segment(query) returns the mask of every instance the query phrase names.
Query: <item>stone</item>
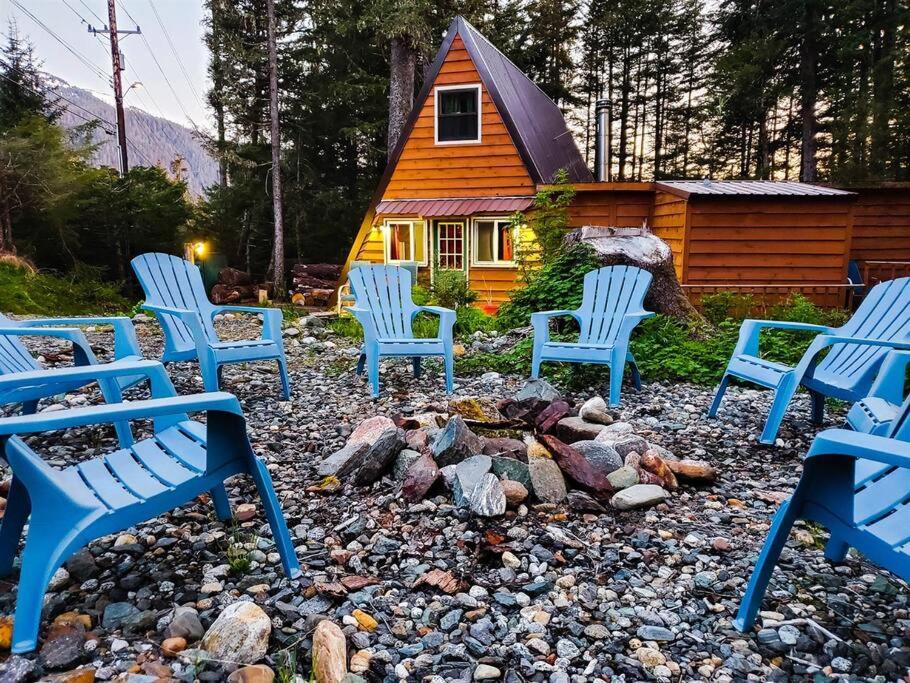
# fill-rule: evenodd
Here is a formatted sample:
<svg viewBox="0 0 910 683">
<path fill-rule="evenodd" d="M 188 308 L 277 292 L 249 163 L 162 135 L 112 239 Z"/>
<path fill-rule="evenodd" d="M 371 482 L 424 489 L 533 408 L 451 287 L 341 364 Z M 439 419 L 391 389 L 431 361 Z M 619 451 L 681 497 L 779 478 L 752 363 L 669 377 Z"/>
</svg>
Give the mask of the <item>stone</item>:
<svg viewBox="0 0 910 683">
<path fill-rule="evenodd" d="M 583 440 L 572 443 L 572 447 L 582 455 L 591 465 L 594 470 L 606 476 L 623 465 L 623 459 L 610 445 L 592 440 Z"/>
<path fill-rule="evenodd" d="M 96 669 L 91 667 L 86 667 L 63 673 L 54 674 L 41 678 L 42 683 L 93 683 L 96 679 Z"/>
<path fill-rule="evenodd" d="M 667 466 L 676 476 L 680 480 L 695 483 L 710 483 L 716 480 L 717 476 L 717 470 L 707 462 L 688 459 L 683 459 L 677 461 L 669 460 L 665 460 Z"/>
<path fill-rule="evenodd" d="M 506 437 L 487 437 L 484 441 L 482 452 L 483 454 L 518 460 L 525 463 L 527 462 L 527 447 L 522 440 Z"/>
<path fill-rule="evenodd" d="M 639 484 L 640 480 L 639 473 L 635 468 L 624 465 L 607 475 L 607 478 L 615 490 L 621 490 Z"/>
<path fill-rule="evenodd" d="M 541 440 L 567 478 L 579 486 L 597 494 L 604 494 L 612 492 L 613 488 L 606 476 L 594 469 L 591 465 L 578 451 L 551 435 L 541 435 Z"/>
<path fill-rule="evenodd" d="M 356 470 L 351 478 L 351 483 L 356 486 L 366 486 L 378 480 L 390 466 L 396 457 L 406 445 L 404 431 L 399 428 L 393 428 L 385 431 L 373 444 L 364 456 L 363 461 L 356 466 Z"/>
<path fill-rule="evenodd" d="M 73 579 L 79 582 L 84 582 L 97 575 L 98 569 L 93 556 L 87 548 L 83 548 L 75 553 L 65 564 L 67 570 Z"/>
<path fill-rule="evenodd" d="M 641 455 L 640 466 L 660 479 L 660 485 L 671 491 L 676 490 L 678 486 L 677 480 L 674 474 L 654 450 L 648 450 Z"/>
<path fill-rule="evenodd" d="M 406 448 L 399 452 L 395 459 L 392 470 L 393 478 L 396 482 L 402 482 L 410 466 L 421 457 L 421 453 L 417 451 Z"/>
<path fill-rule="evenodd" d="M 227 678 L 227 683 L 273 683 L 275 678 L 275 674 L 273 670 L 267 666 L 262 664 L 242 667 L 231 673 Z"/>
<path fill-rule="evenodd" d="M 504 479 L 500 481 L 500 485 L 504 494 L 507 506 L 512 507 L 516 507 L 525 501 L 529 494 L 528 488 L 520 482 L 508 479 Z"/>
<path fill-rule="evenodd" d="M 530 399 L 543 401 L 549 403 L 563 399 L 561 393 L 557 390 L 545 380 L 541 379 L 532 379 L 527 381 L 523 387 L 514 395 L 514 400 L 520 402 Z"/>
<path fill-rule="evenodd" d="M 633 425 L 627 422 L 615 422 L 601 429 L 598 435 L 597 441 L 605 443 L 610 443 L 619 439 L 622 437 L 634 434 L 634 429 Z"/>
<path fill-rule="evenodd" d="M 353 610 L 352 615 L 361 629 L 368 632 L 374 632 L 378 627 L 378 623 L 374 617 L 359 609 Z"/>
<path fill-rule="evenodd" d="M 591 496 L 583 491 L 575 489 L 569 492 L 567 496 L 567 502 L 572 509 L 581 512 L 591 512 L 602 513 L 607 512 L 606 508 Z"/>
<path fill-rule="evenodd" d="M 165 636 L 169 638 L 179 637 L 184 638 L 189 642 L 194 642 L 202 638 L 205 632 L 204 628 L 195 609 L 189 607 L 181 606 L 174 609 L 169 623 L 165 630 Z"/>
<path fill-rule="evenodd" d="M 638 435 L 632 434 L 621 435 L 614 439 L 602 439 L 605 430 L 595 440 L 599 442 L 604 443 L 612 447 L 620 456 L 624 458 L 631 453 L 636 453 L 641 454 L 648 448 L 648 444 L 646 440 Z"/>
<path fill-rule="evenodd" d="M 257 604 L 247 601 L 233 603 L 224 609 L 202 638 L 202 647 L 212 658 L 223 661 L 250 664 L 261 660 L 267 652 L 269 639 L 271 632 L 271 619 Z"/>
<path fill-rule="evenodd" d="M 675 634 L 669 629 L 661 626 L 649 625 L 644 625 L 638 628 L 636 635 L 642 640 L 646 641 L 669 642 L 675 640 Z"/>
<path fill-rule="evenodd" d="M 522 484 L 526 488 L 530 488 L 531 482 L 528 465 L 524 462 L 510 458 L 495 456 L 490 456 L 491 464 L 491 471 L 502 479 L 508 479 Z"/>
<path fill-rule="evenodd" d="M 648 484 L 637 484 L 616 493 L 611 499 L 610 502 L 613 507 L 619 510 L 624 510 L 647 507 L 650 507 L 665 501 L 669 494 L 666 490 L 659 486 Z"/>
<path fill-rule="evenodd" d="M 474 670 L 473 679 L 477 681 L 482 680 L 491 680 L 501 678 L 501 671 L 497 668 L 491 665 L 485 664 L 479 664 Z"/>
<path fill-rule="evenodd" d="M 533 491 L 537 498 L 543 502 L 550 503 L 558 503 L 565 499 L 567 492 L 564 477 L 558 465 L 552 459 L 539 457 L 529 458 L 529 470 Z"/>
<path fill-rule="evenodd" d="M 312 679 L 317 683 L 340 683 L 347 671 L 347 659 L 346 638 L 340 627 L 328 619 L 319 622 L 313 635 L 312 644 Z"/>
<path fill-rule="evenodd" d="M 456 464 L 473 455 L 481 453 L 483 445 L 480 438 L 470 430 L 462 417 L 456 415 L 451 418 L 435 438 L 431 447 L 431 451 L 439 467 Z"/>
<path fill-rule="evenodd" d="M 56 634 L 44 643 L 39 654 L 39 661 L 44 668 L 51 670 L 70 669 L 83 659 L 85 652 L 84 648 L 85 636 L 83 629 L 71 628 L 57 630 Z"/>
<path fill-rule="evenodd" d="M 186 639 L 182 637 L 172 637 L 164 640 L 161 644 L 161 649 L 164 654 L 172 657 L 186 649 L 188 644 Z"/>
<path fill-rule="evenodd" d="M 439 469 L 436 463 L 429 454 L 424 454 L 408 468 L 401 485 L 400 492 L 403 498 L 409 502 L 415 502 L 423 499 L 439 477 Z"/>
<path fill-rule="evenodd" d="M 140 613 L 140 610 L 132 604 L 124 602 L 116 602 L 107 604 L 104 610 L 101 623 L 104 629 L 111 631 L 119 629 L 127 618 Z"/>
<path fill-rule="evenodd" d="M 375 416 L 362 421 L 354 430 L 348 438 L 347 444 L 365 443 L 371 446 L 375 443 L 384 432 L 390 429 L 394 429 L 396 426 L 393 420 L 384 416 Z"/>
<path fill-rule="evenodd" d="M 341 449 L 324 459 L 317 467 L 317 474 L 322 477 L 331 476 L 336 476 L 339 470 L 351 459 L 359 456 L 361 457 L 365 455 L 365 451 L 369 450 L 370 444 L 363 442 L 354 442 L 347 444 Z"/>
<path fill-rule="evenodd" d="M 553 430 L 562 419 L 570 415 L 571 409 L 568 403 L 562 400 L 556 400 L 551 403 L 538 414 L 535 419 L 535 427 L 539 433 L 547 433 Z"/>
<path fill-rule="evenodd" d="M 453 490 L 455 503 L 460 506 L 468 505 L 472 492 L 490 470 L 492 464 L 490 456 L 479 454 L 467 458 L 456 465 Z"/>
<path fill-rule="evenodd" d="M 0 664 L 0 683 L 23 683 L 32 678 L 32 674 L 35 668 L 35 662 L 18 655 L 13 655 Z"/>
<path fill-rule="evenodd" d="M 572 443 L 583 440 L 594 440 L 604 429 L 604 425 L 587 422 L 580 417 L 565 417 L 558 422 L 555 433 L 559 438 L 567 443 Z"/>
<path fill-rule="evenodd" d="M 493 400 L 486 397 L 468 396 L 449 399 L 448 404 L 449 412 L 460 416 L 469 421 L 484 424 L 493 424 L 502 423 L 504 419 Z"/>
<path fill-rule="evenodd" d="M 469 496 L 469 507 L 477 516 L 490 517 L 499 516 L 505 513 L 506 507 L 506 499 L 504 491 L 499 479 L 494 474 L 486 473 L 474 488 Z M 489 457 L 487 456 L 474 456 L 478 457 Z"/>
<path fill-rule="evenodd" d="M 579 411 L 579 417 L 586 422 L 602 425 L 608 425 L 612 424 L 614 420 L 608 412 L 608 408 L 604 399 L 600 396 L 596 396 L 587 400 L 581 407 Z"/>
<path fill-rule="evenodd" d="M 369 668 L 369 664 L 373 654 L 368 650 L 360 650 L 352 655 L 350 662 L 350 671 L 353 673 L 361 673 L 366 672 Z"/>
<path fill-rule="evenodd" d="M 12 617 L 6 616 L 0 616 L 0 650 L 10 650 L 12 642 L 13 622 Z"/>
<path fill-rule="evenodd" d="M 241 523 L 254 519 L 257 513 L 257 508 L 255 504 L 249 503 L 243 503 L 235 507 L 234 514 L 236 521 Z"/>
</svg>

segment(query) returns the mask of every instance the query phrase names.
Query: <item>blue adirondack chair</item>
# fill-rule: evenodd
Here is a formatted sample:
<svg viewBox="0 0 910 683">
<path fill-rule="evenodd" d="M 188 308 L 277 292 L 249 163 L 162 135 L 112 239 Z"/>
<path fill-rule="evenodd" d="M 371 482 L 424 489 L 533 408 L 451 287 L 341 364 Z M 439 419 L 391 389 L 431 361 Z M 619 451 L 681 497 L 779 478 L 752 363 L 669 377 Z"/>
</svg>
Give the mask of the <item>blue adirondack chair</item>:
<svg viewBox="0 0 910 683">
<path fill-rule="evenodd" d="M 793 322 L 746 320 L 742 323 L 738 341 L 708 413 L 712 418 L 716 414 L 731 377 L 736 377 L 772 389 L 775 396 L 760 439 L 762 443 L 773 443 L 788 405 L 798 387 L 802 385 L 809 390 L 812 400 L 812 416 L 817 425 L 822 423 L 826 395 L 853 403 L 866 396 L 884 357 L 891 348 L 910 348 L 910 278 L 902 278 L 882 283 L 872 288 L 849 321 L 839 328 Z M 796 367 L 790 367 L 759 357 L 759 333 L 765 328 L 819 332 Z M 819 362 L 818 355 L 825 349 L 827 353 Z"/>
<path fill-rule="evenodd" d="M 799 519 L 815 521 L 826 527 L 830 533 L 824 556 L 835 562 L 843 561 L 849 548 L 853 547 L 872 561 L 906 580 L 910 580 L 910 506 L 907 501 L 910 482 L 910 398 L 903 405 L 887 436 L 867 434 L 843 429 L 829 429 L 817 435 L 804 462 L 803 474 L 791 498 L 782 504 L 776 515 L 749 582 L 734 625 L 741 631 L 749 629 L 753 624 L 772 573 L 794 522 Z"/>
<path fill-rule="evenodd" d="M 610 366 L 609 405 L 619 406 L 622 380 L 625 366 L 629 362 L 635 387 L 641 389 L 640 375 L 633 354 L 628 350 L 631 333 L 640 321 L 655 314 L 643 309 L 644 300 L 652 280 L 651 272 L 631 266 L 609 266 L 585 274 L 582 304 L 577 310 L 557 310 L 533 313 L 531 317 L 534 335 L 531 378 L 538 378 L 541 362 L 549 361 L 603 364 Z M 578 322 L 580 329 L 579 342 L 555 342 L 549 340 L 549 319 L 569 315 Z"/>
<path fill-rule="evenodd" d="M 373 396 L 379 396 L 379 365 L 381 357 L 412 357 L 415 378 L 421 376 L 421 358 L 441 356 L 444 361 L 447 393 L 453 392 L 454 374 L 453 333 L 455 321 L 455 311 L 435 306 L 416 306 L 412 299 L 412 276 L 408 270 L 397 266 L 369 265 L 351 270 L 348 276 L 356 303 L 350 310 L 364 330 L 364 345 L 357 366 L 357 374 L 362 374 L 366 365 Z M 439 330 L 436 338 L 414 338 L 412 326 L 414 317 L 422 312 L 439 316 Z"/>
<path fill-rule="evenodd" d="M 0 455 L 10 466 L 13 476 L 5 515 L 0 523 L 0 577 L 10 576 L 23 527 L 30 522 L 22 558 L 15 615 L 12 651 L 19 654 L 36 648 L 44 596 L 51 576 L 73 553 L 96 538 L 115 533 L 189 502 L 201 493 L 210 492 L 217 516 L 224 521 L 232 517 L 223 481 L 237 474 L 250 474 L 258 490 L 287 577 L 300 576 L 299 564 L 266 466 L 252 451 L 239 401 L 233 395 L 220 392 L 178 397 L 162 365 L 154 361 L 135 361 L 30 373 L 36 381 L 44 381 L 47 374 L 54 374 L 61 383 L 143 376 L 149 378 L 152 398 L 125 404 L 105 405 L 0 419 Z M 155 434 L 126 448 L 61 469 L 51 468 L 20 436 L 90 425 L 152 418 Z M 189 419 L 185 413 L 206 411 L 206 425 Z M 6 377 L 0 377 L 0 389 L 11 383 Z"/>
<path fill-rule="evenodd" d="M 135 257 L 131 263 L 147 298 L 142 308 L 154 312 L 165 333 L 165 349 L 160 361 L 167 363 L 198 359 L 205 389 L 212 392 L 219 389 L 221 367 L 226 364 L 266 360 L 278 361 L 284 399 L 290 399 L 290 383 L 281 332 L 282 313 L 276 309 L 228 305 L 213 305 L 206 295 L 199 268 L 179 257 L 160 253 L 148 253 Z M 237 312 L 261 315 L 263 320 L 262 336 L 257 340 L 221 341 L 214 328 L 213 319 L 215 315 L 226 312 Z"/>
<path fill-rule="evenodd" d="M 881 435 L 887 435 L 891 425 L 900 412 L 900 408 L 907 395 L 905 383 L 908 363 L 910 365 L 910 351 L 891 351 L 885 358 L 868 395 L 854 404 L 849 411 L 847 417 L 847 426 L 859 432 Z"/>
<path fill-rule="evenodd" d="M 97 359 L 82 331 L 73 327 L 63 328 L 58 326 L 93 325 L 112 325 L 114 330 L 114 360 L 136 360 L 142 357 L 131 321 L 127 317 L 85 318 L 60 318 L 18 321 L 0 314 L 0 374 L 5 380 L 5 389 L 0 392 L 0 405 L 21 404 L 22 413 L 29 414 L 36 412 L 40 400 L 79 389 L 94 381 L 57 381 L 52 373 L 45 373 L 35 380 L 37 371 L 44 369 L 20 341 L 20 337 L 41 336 L 62 339 L 72 344 L 75 365 L 80 366 L 98 364 Z M 100 380 L 98 385 L 107 403 L 120 403 L 122 391 L 142 381 L 142 377 L 126 377 Z M 127 423 L 116 423 L 115 427 L 121 445 L 128 446 L 133 440 Z"/>
</svg>

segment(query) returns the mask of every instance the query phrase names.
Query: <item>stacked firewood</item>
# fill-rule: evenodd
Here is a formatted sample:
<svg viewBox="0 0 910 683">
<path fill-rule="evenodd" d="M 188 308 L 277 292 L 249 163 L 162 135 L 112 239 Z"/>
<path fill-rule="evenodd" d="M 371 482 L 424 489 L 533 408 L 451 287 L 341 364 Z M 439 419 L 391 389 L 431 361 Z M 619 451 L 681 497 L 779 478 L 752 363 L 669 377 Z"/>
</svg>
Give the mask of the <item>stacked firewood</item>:
<svg viewBox="0 0 910 683">
<path fill-rule="evenodd" d="M 326 306 L 334 292 L 341 274 L 341 266 L 336 264 L 328 264 L 324 263 L 308 264 L 297 263 L 292 268 L 292 286 L 291 293 L 293 302 L 304 306 Z"/>
<path fill-rule="evenodd" d="M 259 287 L 253 283 L 249 274 L 243 271 L 225 266 L 219 273 L 217 283 L 213 286 L 211 294 L 212 301 L 216 304 L 235 304 L 241 302 L 255 302 L 258 298 Z"/>
</svg>

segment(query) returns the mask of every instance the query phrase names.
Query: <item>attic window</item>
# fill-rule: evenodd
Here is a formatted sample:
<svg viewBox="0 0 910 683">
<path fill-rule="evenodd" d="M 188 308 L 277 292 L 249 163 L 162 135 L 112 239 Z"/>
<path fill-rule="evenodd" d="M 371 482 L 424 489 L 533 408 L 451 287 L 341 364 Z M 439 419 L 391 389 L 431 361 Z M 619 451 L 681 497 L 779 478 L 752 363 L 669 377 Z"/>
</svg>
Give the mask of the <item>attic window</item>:
<svg viewBox="0 0 910 683">
<path fill-rule="evenodd" d="M 480 84 L 464 86 L 440 86 L 435 89 L 436 107 L 435 130 L 437 143 L 461 144 L 468 143 L 476 143 L 481 141 L 481 129 Z"/>
</svg>

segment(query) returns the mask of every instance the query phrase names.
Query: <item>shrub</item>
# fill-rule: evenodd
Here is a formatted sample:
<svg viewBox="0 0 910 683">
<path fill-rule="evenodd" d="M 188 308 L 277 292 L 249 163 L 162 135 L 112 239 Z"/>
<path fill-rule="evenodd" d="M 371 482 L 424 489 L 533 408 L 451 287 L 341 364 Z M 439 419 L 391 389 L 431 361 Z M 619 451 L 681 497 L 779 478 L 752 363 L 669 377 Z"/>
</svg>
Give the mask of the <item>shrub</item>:
<svg viewBox="0 0 910 683">
<path fill-rule="evenodd" d="M 35 272 L 26 267 L 4 261 L 0 266 L 0 311 L 7 313 L 33 315 L 78 315 L 125 312 L 131 308 L 130 304 L 122 295 L 117 283 L 102 282 L 95 277 L 95 273 L 88 269 L 77 269 L 67 276 L 60 276 Z"/>
<path fill-rule="evenodd" d="M 452 270 L 438 270 L 435 275 L 433 289 L 433 294 L 436 301 L 440 306 L 456 310 L 464 306 L 468 306 L 478 299 L 477 293 L 471 290 L 466 276 L 462 271 Z"/>
</svg>

